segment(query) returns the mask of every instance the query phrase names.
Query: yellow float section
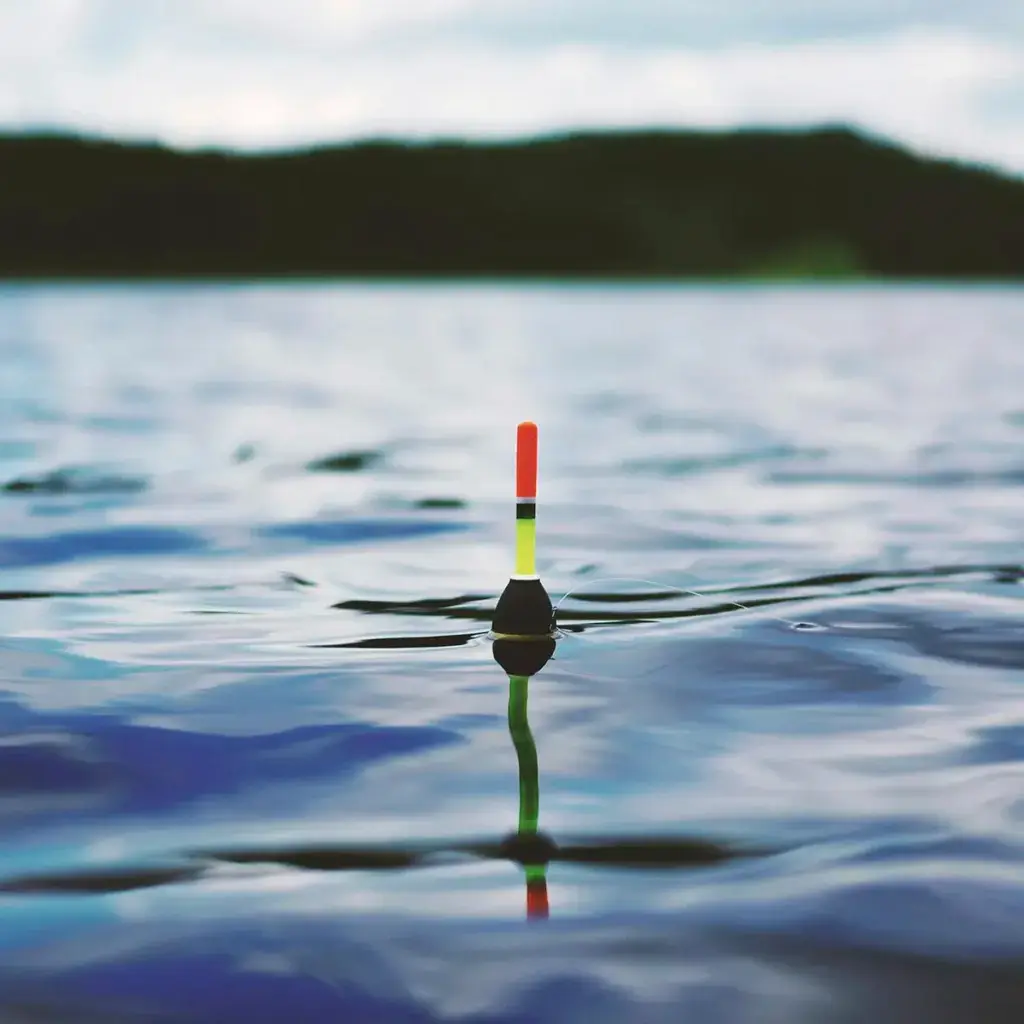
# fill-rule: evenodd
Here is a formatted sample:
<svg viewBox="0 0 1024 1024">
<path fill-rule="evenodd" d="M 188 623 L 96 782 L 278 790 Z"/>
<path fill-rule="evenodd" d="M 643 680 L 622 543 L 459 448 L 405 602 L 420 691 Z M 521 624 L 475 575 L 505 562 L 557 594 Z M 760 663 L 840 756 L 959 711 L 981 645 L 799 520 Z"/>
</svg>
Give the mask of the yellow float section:
<svg viewBox="0 0 1024 1024">
<path fill-rule="evenodd" d="M 516 543 L 515 574 L 519 576 L 531 576 L 536 574 L 536 519 L 516 519 Z"/>
</svg>

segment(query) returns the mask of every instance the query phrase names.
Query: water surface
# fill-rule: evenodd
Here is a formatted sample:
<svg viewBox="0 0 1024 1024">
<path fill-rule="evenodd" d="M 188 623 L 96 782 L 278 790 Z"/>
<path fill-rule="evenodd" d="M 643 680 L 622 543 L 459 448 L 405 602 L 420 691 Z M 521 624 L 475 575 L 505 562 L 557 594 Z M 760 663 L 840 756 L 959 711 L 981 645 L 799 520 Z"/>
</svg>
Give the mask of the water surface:
<svg viewBox="0 0 1024 1024">
<path fill-rule="evenodd" d="M 2 288 L 0 299 L 0 1017 L 17 1020 L 221 1020 L 710 1021 L 1018 1021 L 1024 1013 L 1024 725 L 1021 537 L 1024 533 L 1024 290 L 1009 288 L 170 286 Z M 518 762 L 506 715 L 510 682 L 491 657 L 489 618 L 511 568 L 513 429 L 525 417 L 541 424 L 539 564 L 563 626 L 554 659 L 529 685 L 529 721 L 539 764 L 540 826 L 551 842 L 547 920 L 525 920 L 527 874 L 506 838 L 518 827 Z"/>
</svg>

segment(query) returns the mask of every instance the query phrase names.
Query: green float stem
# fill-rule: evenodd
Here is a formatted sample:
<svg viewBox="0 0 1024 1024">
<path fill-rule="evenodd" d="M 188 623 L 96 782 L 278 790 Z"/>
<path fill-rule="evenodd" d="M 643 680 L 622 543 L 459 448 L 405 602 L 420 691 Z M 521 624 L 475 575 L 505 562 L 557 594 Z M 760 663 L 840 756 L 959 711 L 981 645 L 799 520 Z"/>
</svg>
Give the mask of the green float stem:
<svg viewBox="0 0 1024 1024">
<path fill-rule="evenodd" d="M 531 835 L 537 833 L 539 814 L 539 773 L 536 747 L 528 722 L 528 676 L 511 675 L 509 679 L 510 686 L 509 693 L 508 718 L 509 731 L 516 751 L 519 768 L 519 791 L 520 795 L 518 831 L 520 835 Z"/>
</svg>

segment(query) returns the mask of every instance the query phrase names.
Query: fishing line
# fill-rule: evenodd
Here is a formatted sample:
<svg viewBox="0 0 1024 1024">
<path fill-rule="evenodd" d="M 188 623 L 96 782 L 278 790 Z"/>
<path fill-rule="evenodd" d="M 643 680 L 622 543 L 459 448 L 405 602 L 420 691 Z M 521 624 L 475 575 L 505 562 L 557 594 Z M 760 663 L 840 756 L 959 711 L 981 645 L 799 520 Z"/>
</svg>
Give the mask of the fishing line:
<svg viewBox="0 0 1024 1024">
<path fill-rule="evenodd" d="M 615 576 L 616 577 L 604 577 L 584 582 L 565 593 L 554 606 L 555 613 L 569 597 L 593 585 L 615 582 L 637 583 L 707 600 L 719 600 L 738 609 L 751 612 L 755 611 L 757 606 L 750 606 L 717 594 L 709 594 L 663 582 L 639 578 Z M 817 623 L 795 620 L 780 616 L 766 613 L 766 617 L 785 624 L 794 629 L 824 628 Z"/>
<path fill-rule="evenodd" d="M 685 595 L 697 597 L 703 600 L 718 600 L 720 595 L 707 594 L 691 589 L 678 587 L 672 584 L 634 577 L 603 577 L 586 581 L 566 592 L 554 605 L 555 614 L 569 597 L 588 587 L 609 582 L 637 583 L 672 591 Z M 562 670 L 581 680 L 608 683 L 621 683 L 627 680 L 628 676 L 614 677 L 587 673 L 566 667 Z M 784 617 L 768 614 L 768 618 L 787 625 L 795 630 L 821 629 L 826 628 L 817 623 L 793 620 Z M 755 611 L 756 609 L 737 601 L 722 597 L 723 602 L 746 611 Z M 670 664 L 666 662 L 659 665 L 647 666 L 641 675 L 647 675 Z"/>
</svg>

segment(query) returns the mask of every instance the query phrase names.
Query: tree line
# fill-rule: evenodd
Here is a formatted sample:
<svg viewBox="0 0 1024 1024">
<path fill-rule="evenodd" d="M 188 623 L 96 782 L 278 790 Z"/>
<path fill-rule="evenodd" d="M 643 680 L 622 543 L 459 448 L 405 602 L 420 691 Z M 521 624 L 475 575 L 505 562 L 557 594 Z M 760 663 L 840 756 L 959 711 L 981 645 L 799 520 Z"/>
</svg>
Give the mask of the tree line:
<svg viewBox="0 0 1024 1024">
<path fill-rule="evenodd" d="M 0 275 L 4 277 L 381 276 L 666 278 L 751 276 L 766 277 L 1019 278 L 1024 275 L 1024 181 L 987 169 L 924 157 L 842 128 L 801 131 L 591 133 L 503 143 L 372 141 L 286 152 L 179 151 L 164 147 L 58 135 L 0 136 Z"/>
</svg>

